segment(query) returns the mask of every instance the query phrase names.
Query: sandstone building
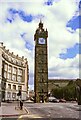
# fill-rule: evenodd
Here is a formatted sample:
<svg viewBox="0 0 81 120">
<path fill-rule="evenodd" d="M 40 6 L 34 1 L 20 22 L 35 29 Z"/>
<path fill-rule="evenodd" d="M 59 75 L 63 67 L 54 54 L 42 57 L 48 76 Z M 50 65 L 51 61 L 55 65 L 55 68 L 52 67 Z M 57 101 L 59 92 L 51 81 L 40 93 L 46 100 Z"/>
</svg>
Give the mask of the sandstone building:
<svg viewBox="0 0 81 120">
<path fill-rule="evenodd" d="M 5 47 L 2 42 L 1 44 L 0 42 L 0 85 L 1 91 L 0 89 L 1 95 L 1 100 L 16 100 L 18 99 L 18 95 L 17 97 L 19 90 L 21 90 L 21 98 L 22 100 L 26 100 L 27 96 L 28 88 L 28 82 L 29 76 L 28 63 L 27 59 L 22 56 L 22 57 L 17 56 L 19 55 L 14 55 L 13 51 L 11 54 L 8 49 L 7 51 Z"/>
</svg>

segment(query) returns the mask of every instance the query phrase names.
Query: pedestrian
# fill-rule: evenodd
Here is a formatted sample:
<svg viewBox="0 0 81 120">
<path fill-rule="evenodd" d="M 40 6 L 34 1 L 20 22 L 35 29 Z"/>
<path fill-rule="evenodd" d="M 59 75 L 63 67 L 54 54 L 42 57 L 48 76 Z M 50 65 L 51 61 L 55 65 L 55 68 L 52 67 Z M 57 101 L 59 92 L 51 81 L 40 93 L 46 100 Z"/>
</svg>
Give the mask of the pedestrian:
<svg viewBox="0 0 81 120">
<path fill-rule="evenodd" d="M 23 104 L 22 100 L 21 102 L 20 100 L 20 108 L 22 111 Z"/>
</svg>

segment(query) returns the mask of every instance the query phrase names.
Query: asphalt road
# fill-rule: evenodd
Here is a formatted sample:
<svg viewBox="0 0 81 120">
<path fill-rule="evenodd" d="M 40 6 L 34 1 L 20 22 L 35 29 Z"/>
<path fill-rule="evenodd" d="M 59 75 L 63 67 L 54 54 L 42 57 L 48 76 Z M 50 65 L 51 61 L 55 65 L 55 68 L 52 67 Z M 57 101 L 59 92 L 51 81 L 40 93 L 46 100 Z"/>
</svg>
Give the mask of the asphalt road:
<svg viewBox="0 0 81 120">
<path fill-rule="evenodd" d="M 28 110 L 28 114 L 27 115 L 23 115 L 18 118 L 7 118 L 9 119 L 5 118 L 1 119 L 3 120 L 81 120 L 80 115 L 81 111 L 80 106 L 77 105 L 77 103 L 24 103 L 24 105 L 27 109 Z"/>
<path fill-rule="evenodd" d="M 28 115 L 21 116 L 21 118 L 27 118 L 25 117 L 32 118 L 36 118 L 34 119 L 40 118 L 41 119 L 46 118 L 51 119 L 49 118 L 53 119 L 57 118 L 62 119 L 66 119 L 64 120 L 68 119 L 71 120 L 69 119 L 74 119 L 72 120 L 80 118 L 80 108 L 79 110 L 80 107 L 76 104 L 78 103 L 32 103 L 30 104 L 25 104 L 26 107 L 29 113 Z"/>
</svg>

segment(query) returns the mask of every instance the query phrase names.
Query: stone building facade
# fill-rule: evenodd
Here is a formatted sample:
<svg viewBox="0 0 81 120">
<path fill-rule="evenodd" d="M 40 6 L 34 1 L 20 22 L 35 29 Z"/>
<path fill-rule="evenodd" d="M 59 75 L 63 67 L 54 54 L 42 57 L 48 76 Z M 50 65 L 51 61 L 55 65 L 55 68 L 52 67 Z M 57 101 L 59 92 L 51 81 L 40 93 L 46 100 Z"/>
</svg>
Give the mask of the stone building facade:
<svg viewBox="0 0 81 120">
<path fill-rule="evenodd" d="M 27 96 L 28 88 L 28 82 L 29 76 L 28 63 L 27 58 L 22 57 L 24 56 L 20 57 L 18 55 L 14 55 L 13 51 L 11 54 L 8 49 L 7 51 L 5 47 L 2 42 L 1 44 L 0 42 L 0 85 L 1 91 L 0 89 L 1 95 L 1 100 L 16 100 L 18 99 L 18 95 L 17 97 L 19 90 L 21 90 L 21 98 L 22 100 L 26 100 Z"/>
</svg>

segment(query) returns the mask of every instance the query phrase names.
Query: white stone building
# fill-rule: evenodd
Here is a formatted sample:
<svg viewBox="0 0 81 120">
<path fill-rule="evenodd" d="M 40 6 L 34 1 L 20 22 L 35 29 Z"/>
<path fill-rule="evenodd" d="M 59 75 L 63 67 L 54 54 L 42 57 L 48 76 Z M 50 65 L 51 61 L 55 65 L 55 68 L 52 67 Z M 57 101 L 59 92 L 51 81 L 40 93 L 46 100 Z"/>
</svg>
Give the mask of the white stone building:
<svg viewBox="0 0 81 120">
<path fill-rule="evenodd" d="M 28 92 L 28 81 L 29 77 L 28 62 L 26 57 L 25 59 L 22 55 L 22 58 L 17 55 L 14 55 L 13 51 L 11 54 L 8 49 L 7 51 L 5 47 L 2 42 L 1 44 L 0 42 L 0 80 L 1 96 L 2 100 L 17 100 L 18 98 L 17 94 L 19 91 L 20 89 L 21 91 L 21 98 L 22 100 L 26 100 Z"/>
</svg>

